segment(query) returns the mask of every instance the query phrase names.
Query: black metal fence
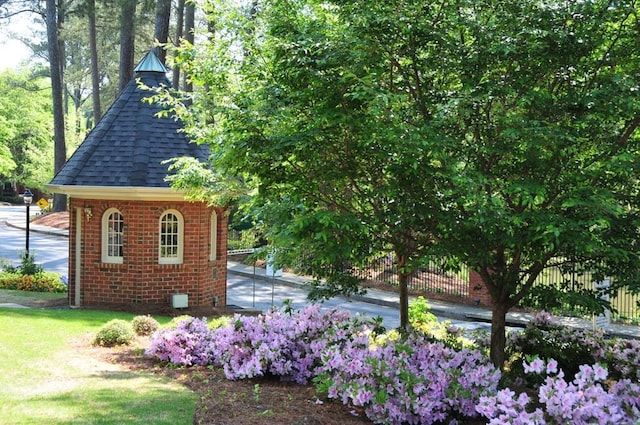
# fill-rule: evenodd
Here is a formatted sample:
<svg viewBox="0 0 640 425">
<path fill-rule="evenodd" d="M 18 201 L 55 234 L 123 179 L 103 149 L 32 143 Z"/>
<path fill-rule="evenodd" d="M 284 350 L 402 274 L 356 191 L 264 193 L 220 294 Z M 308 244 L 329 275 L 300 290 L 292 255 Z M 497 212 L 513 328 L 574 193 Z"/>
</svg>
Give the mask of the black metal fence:
<svg viewBox="0 0 640 425">
<path fill-rule="evenodd" d="M 421 292 L 427 292 L 451 295 L 459 297 L 469 297 L 468 270 L 464 265 L 458 273 L 445 272 L 444 268 L 435 261 L 431 261 L 427 266 L 421 267 L 416 270 L 410 275 L 408 284 L 409 289 Z M 366 267 L 355 271 L 355 275 L 366 280 L 393 285 L 398 285 L 398 276 L 397 265 L 393 253 L 380 256 Z"/>
<path fill-rule="evenodd" d="M 456 273 L 446 272 L 437 262 L 431 261 L 427 267 L 423 267 L 415 271 L 409 278 L 409 288 L 420 292 L 442 294 L 464 297 L 469 297 L 469 270 L 465 265 Z M 594 289 L 594 279 L 590 273 L 580 273 L 577 267 L 568 266 L 562 270 L 558 267 L 549 267 L 536 279 L 536 284 L 552 285 L 559 289 L 565 284 L 570 290 Z M 370 263 L 367 268 L 355 271 L 357 276 L 364 279 L 394 285 L 398 285 L 397 267 L 394 255 L 390 253 L 379 257 Z M 624 290 L 620 290 L 611 297 L 610 301 L 613 308 L 612 319 L 622 321 L 640 324 L 640 308 L 637 304 L 640 300 L 640 294 L 631 294 Z"/>
</svg>

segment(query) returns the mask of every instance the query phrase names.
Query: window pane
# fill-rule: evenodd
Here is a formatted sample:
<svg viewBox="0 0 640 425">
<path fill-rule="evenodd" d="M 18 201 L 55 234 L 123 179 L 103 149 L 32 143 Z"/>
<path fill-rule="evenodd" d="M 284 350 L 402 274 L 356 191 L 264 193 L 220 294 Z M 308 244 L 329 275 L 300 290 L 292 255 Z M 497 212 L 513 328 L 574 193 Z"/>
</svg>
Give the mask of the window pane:
<svg viewBox="0 0 640 425">
<path fill-rule="evenodd" d="M 113 212 L 108 216 L 107 223 L 107 242 L 106 246 L 107 250 L 107 255 L 110 257 L 123 257 L 123 241 L 124 223 L 122 215 L 118 212 Z"/>
<path fill-rule="evenodd" d="M 174 214 L 168 213 L 162 217 L 160 225 L 160 258 L 179 258 L 180 230 L 180 225 L 178 217 Z"/>
</svg>

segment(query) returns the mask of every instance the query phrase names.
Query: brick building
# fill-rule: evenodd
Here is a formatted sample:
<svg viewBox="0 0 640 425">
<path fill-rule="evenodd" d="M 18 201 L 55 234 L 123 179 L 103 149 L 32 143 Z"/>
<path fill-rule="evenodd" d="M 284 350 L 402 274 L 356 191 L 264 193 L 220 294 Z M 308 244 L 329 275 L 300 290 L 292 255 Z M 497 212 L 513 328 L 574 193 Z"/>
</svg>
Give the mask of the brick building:
<svg viewBox="0 0 640 425">
<path fill-rule="evenodd" d="M 142 305 L 205 306 L 224 306 L 226 302 L 226 271 L 227 215 L 225 209 L 210 207 L 206 203 L 186 201 L 182 193 L 172 190 L 165 180 L 168 170 L 167 159 L 184 156 L 194 157 L 204 162 L 208 160 L 208 149 L 190 142 L 181 130 L 181 123 L 172 116 L 157 117 L 162 106 L 143 101 L 152 94 L 139 86 L 138 81 L 148 87 L 171 86 L 166 76 L 167 69 L 151 51 L 136 67 L 135 76 L 61 170 L 47 186 L 50 191 L 69 195 L 70 226 L 69 241 L 69 305 L 77 307 L 122 305 L 137 309 Z"/>
</svg>

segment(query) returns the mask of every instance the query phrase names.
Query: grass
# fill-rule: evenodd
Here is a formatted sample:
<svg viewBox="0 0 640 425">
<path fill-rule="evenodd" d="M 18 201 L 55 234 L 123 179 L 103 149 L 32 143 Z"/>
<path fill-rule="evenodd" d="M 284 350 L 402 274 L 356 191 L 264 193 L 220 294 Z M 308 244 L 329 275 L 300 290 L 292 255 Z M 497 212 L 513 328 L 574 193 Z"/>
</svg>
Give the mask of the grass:
<svg viewBox="0 0 640 425">
<path fill-rule="evenodd" d="M 120 370 L 116 365 L 102 362 L 74 349 L 73 344 L 88 343 L 101 325 L 114 318 L 130 320 L 134 317 L 130 314 L 99 311 L 59 309 L 14 309 L 0 308 L 0 416 L 3 424 L 123 424 L 192 424 L 197 396 L 186 388 L 168 379 L 153 375 Z M 157 318 L 165 322 L 169 319 Z"/>
<path fill-rule="evenodd" d="M 67 293 L 34 292 L 22 291 L 14 290 L 0 289 L 0 303 L 10 302 L 19 304 L 21 300 L 25 299 L 29 301 L 36 299 L 44 300 L 67 299 Z"/>
</svg>

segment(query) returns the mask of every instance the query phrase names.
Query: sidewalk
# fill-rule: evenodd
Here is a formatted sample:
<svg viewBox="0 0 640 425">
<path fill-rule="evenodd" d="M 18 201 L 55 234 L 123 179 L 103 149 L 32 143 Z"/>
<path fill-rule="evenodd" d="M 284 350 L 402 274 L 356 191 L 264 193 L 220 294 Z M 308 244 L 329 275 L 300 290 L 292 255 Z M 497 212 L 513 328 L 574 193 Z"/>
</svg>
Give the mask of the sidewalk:
<svg viewBox="0 0 640 425">
<path fill-rule="evenodd" d="M 455 304 L 434 300 L 428 300 L 432 313 L 437 316 L 462 321 L 491 323 L 491 310 L 486 308 Z M 280 276 L 275 277 L 267 276 L 266 269 L 249 266 L 236 262 L 229 261 L 228 266 L 228 273 L 240 276 L 270 281 L 273 279 L 280 284 L 303 289 L 308 279 L 289 273 L 284 273 Z M 398 294 L 375 289 L 368 289 L 364 296 L 352 296 L 351 300 L 399 309 Z M 608 328 L 607 335 L 626 338 L 640 339 L 640 326 L 612 324 Z M 533 313 L 511 312 L 507 314 L 507 326 L 524 328 L 533 316 Z M 561 324 L 572 328 L 593 329 L 592 321 L 576 318 L 561 317 L 556 318 Z M 30 231 L 42 233 L 54 236 L 68 237 L 68 231 L 49 227 L 31 224 Z M 7 222 L 7 225 L 15 228 L 24 229 L 24 223 Z M 411 302 L 414 297 L 409 297 Z"/>
</svg>

